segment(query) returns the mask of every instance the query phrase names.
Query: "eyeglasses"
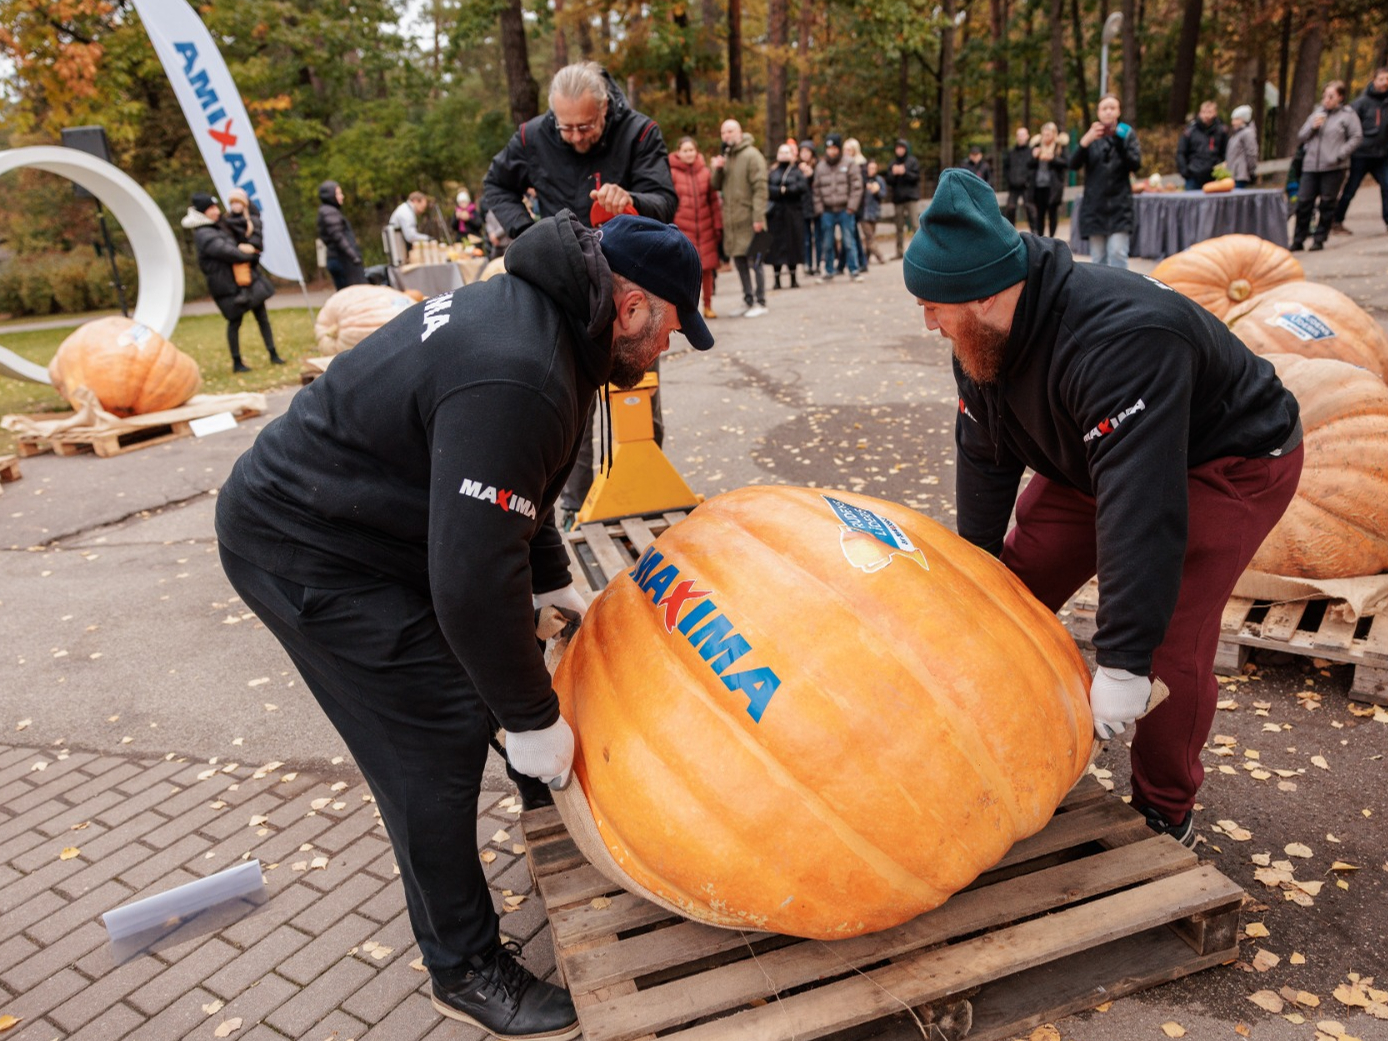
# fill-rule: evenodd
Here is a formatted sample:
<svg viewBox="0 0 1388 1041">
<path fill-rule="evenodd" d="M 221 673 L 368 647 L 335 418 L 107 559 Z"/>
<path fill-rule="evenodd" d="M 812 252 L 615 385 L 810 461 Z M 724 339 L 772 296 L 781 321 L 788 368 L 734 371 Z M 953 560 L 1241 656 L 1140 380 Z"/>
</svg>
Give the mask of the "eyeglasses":
<svg viewBox="0 0 1388 1041">
<path fill-rule="evenodd" d="M 556 121 L 556 127 L 561 135 L 575 134 L 582 135 L 586 135 L 601 126 L 601 122 L 588 123 L 571 125 L 561 124 Z"/>
</svg>

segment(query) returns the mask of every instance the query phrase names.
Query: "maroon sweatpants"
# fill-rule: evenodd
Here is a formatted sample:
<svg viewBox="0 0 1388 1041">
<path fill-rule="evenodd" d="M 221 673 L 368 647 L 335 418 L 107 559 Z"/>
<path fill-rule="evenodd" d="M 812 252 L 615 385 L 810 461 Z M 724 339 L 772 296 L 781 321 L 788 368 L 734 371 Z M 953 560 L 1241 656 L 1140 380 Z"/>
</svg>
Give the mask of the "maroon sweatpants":
<svg viewBox="0 0 1388 1041">
<path fill-rule="evenodd" d="M 1231 457 L 1218 459 L 1188 471 L 1189 531 L 1178 600 L 1163 642 L 1154 653 L 1152 672 L 1172 690 L 1168 700 L 1137 724 L 1131 755 L 1134 804 L 1154 808 L 1177 824 L 1192 807 L 1205 774 L 1199 756 L 1216 714 L 1217 686 L 1213 671 L 1223 610 L 1237 580 L 1294 495 L 1304 458 L 1300 446 L 1283 457 L 1250 459 Z M 1016 502 L 1017 524 L 1006 537 L 1002 560 L 1049 609 L 1057 610 L 1096 573 L 1095 499 L 1036 474 Z"/>
</svg>

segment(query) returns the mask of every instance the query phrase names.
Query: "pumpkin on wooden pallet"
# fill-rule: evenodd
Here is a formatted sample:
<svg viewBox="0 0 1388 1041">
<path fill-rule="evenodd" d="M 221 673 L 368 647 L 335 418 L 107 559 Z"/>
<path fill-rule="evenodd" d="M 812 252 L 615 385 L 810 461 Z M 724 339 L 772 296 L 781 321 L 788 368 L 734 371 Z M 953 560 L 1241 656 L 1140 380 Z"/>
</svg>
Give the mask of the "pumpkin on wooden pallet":
<svg viewBox="0 0 1388 1041">
<path fill-rule="evenodd" d="M 1284 283 L 1303 280 L 1305 271 L 1290 251 L 1257 236 L 1236 234 L 1206 240 L 1164 260 L 1152 271 L 1152 276 L 1180 292 L 1223 320 L 1245 309 L 1243 305 L 1251 298 Z"/>
<path fill-rule="evenodd" d="M 901 506 L 850 493 L 780 487 L 744 489 L 714 497 L 660 536 L 632 569 L 615 577 L 594 603 L 554 677 L 562 711 L 576 733 L 575 780 L 559 802 L 580 801 L 591 860 L 617 883 L 678 913 L 715 925 L 828 939 L 882 930 L 939 905 L 997 862 L 1015 842 L 1040 830 L 1087 767 L 1092 738 L 1087 669 L 1065 628 L 997 560 L 929 519 Z"/>
<path fill-rule="evenodd" d="M 386 286 L 358 285 L 347 287 L 337 292 L 325 302 L 315 321 L 315 334 L 319 351 L 326 355 L 336 354 L 349 349 L 415 303 L 408 295 Z"/>
<path fill-rule="evenodd" d="M 77 387 L 86 386 L 96 397 L 105 411 L 123 417 L 160 411 L 184 404 L 200 388 L 200 373 L 196 361 L 152 329 L 123 316 L 112 316 L 83 323 L 63 341 L 48 368 L 50 379 L 57 392 L 79 409 L 73 395 Z"/>
<path fill-rule="evenodd" d="M 1383 379 L 1388 379 L 1388 337 L 1375 319 L 1349 297 L 1330 286 L 1305 281 L 1283 284 L 1253 299 L 1247 309 L 1232 322 L 1231 329 L 1251 350 L 1263 355 L 1284 352 L 1311 358 L 1326 358 L 1342 361 L 1367 369 Z"/>
<path fill-rule="evenodd" d="M 1295 497 L 1280 521 L 1264 542 L 1250 565 L 1253 570 L 1277 575 L 1315 579 L 1345 578 L 1372 575 L 1388 570 L 1388 513 L 1383 506 L 1388 494 L 1388 386 L 1367 370 L 1331 359 L 1310 359 L 1288 354 L 1269 355 L 1282 381 L 1299 401 L 1304 435 L 1305 463 Z"/>
</svg>

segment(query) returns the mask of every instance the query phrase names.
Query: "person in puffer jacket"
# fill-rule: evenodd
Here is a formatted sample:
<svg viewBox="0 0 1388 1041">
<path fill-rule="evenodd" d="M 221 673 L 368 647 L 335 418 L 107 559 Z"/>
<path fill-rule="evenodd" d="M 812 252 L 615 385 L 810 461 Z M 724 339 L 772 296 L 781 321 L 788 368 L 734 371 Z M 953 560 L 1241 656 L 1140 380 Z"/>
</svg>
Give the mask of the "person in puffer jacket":
<svg viewBox="0 0 1388 1041">
<path fill-rule="evenodd" d="M 1324 87 L 1321 103 L 1304 122 L 1298 133 L 1298 139 L 1304 147 L 1295 223 L 1290 250 L 1302 251 L 1308 233 L 1312 234 L 1311 251 L 1322 250 L 1330 232 L 1340 191 L 1350 164 L 1350 158 L 1362 140 L 1361 122 L 1357 114 L 1345 105 L 1346 87 L 1342 80 L 1333 80 Z M 1320 216 L 1313 233 L 1311 230 L 1312 218 L 1318 207 Z"/>
<path fill-rule="evenodd" d="M 362 254 L 351 225 L 341 210 L 344 199 L 343 190 L 336 181 L 324 181 L 318 191 L 320 202 L 317 220 L 317 236 L 324 244 L 327 256 L 326 266 L 332 278 L 336 289 L 367 283 Z"/>
<path fill-rule="evenodd" d="M 1350 169 L 1336 210 L 1333 231 L 1348 233 L 1342 222 L 1361 183 L 1366 175 L 1372 176 L 1379 184 L 1381 200 L 1381 217 L 1388 232 L 1388 66 L 1376 70 L 1373 80 L 1351 106 L 1361 121 L 1362 140 L 1359 147 L 1351 157 Z"/>
</svg>

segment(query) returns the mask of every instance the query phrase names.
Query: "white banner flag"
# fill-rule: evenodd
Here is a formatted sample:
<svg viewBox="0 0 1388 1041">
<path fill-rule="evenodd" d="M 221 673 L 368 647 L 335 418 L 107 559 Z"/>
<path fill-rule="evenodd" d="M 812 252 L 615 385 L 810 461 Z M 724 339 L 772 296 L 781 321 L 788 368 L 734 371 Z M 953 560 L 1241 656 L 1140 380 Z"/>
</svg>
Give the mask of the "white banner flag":
<svg viewBox="0 0 1388 1041">
<path fill-rule="evenodd" d="M 222 57 L 202 21 L 185 0 L 133 0 L 140 17 L 190 125 L 225 210 L 225 197 L 232 187 L 242 188 L 259 210 L 264 224 L 264 249 L 260 264 L 274 275 L 300 282 L 303 277 L 270 176 L 257 142 L 249 116 Z"/>
</svg>

